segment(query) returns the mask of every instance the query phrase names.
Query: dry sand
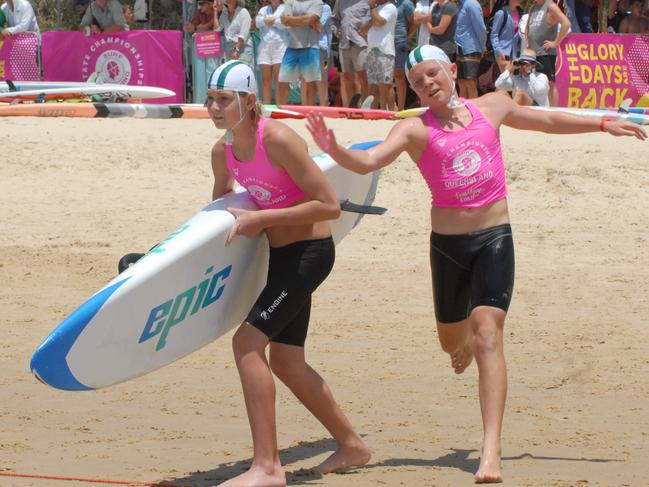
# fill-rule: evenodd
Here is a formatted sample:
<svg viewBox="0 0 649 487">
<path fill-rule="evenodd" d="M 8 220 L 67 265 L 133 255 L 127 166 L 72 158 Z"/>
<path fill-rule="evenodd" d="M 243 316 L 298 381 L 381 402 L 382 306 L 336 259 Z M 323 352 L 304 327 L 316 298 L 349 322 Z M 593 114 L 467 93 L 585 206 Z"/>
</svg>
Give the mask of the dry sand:
<svg viewBox="0 0 649 487">
<path fill-rule="evenodd" d="M 211 192 L 210 147 L 218 134 L 208 121 L 83 120 L 17 118 L 0 120 L 3 159 L 0 163 L 0 301 L 2 305 L 0 353 L 0 472 L 156 482 L 195 487 L 210 486 L 245 470 L 252 447 L 239 383 L 227 336 L 176 363 L 141 378 L 102 390 L 79 393 L 62 392 L 42 385 L 29 373 L 30 354 L 57 323 L 115 275 L 117 259 L 127 252 L 144 251 L 172 231 L 207 202 Z M 501 133 L 508 170 L 511 214 L 517 248 L 517 282 L 506 328 L 509 389 L 503 436 L 505 486 L 649 486 L 649 360 L 647 356 L 649 300 L 649 144 L 627 138 L 619 139 L 602 134 L 554 136 L 504 129 Z M 370 465 L 348 474 L 315 478 L 298 473 L 322 461 L 334 446 L 328 435 L 282 385 L 278 385 L 279 442 L 290 485 L 357 486 L 472 486 L 482 431 L 477 399 L 476 365 L 457 378 L 438 345 L 433 320 L 428 259 L 428 192 L 407 155 L 382 172 L 376 203 L 390 208 L 385 216 L 368 218 L 339 246 L 335 271 L 316 294 L 307 351 L 309 361 L 327 378 L 339 402 L 375 452 Z M 384 138 L 391 122 L 336 121 L 332 123 L 343 143 Z M 2 487 L 97 485 L 88 483 L 0 477 Z M 306 138 L 303 122 L 288 122 Z"/>
</svg>

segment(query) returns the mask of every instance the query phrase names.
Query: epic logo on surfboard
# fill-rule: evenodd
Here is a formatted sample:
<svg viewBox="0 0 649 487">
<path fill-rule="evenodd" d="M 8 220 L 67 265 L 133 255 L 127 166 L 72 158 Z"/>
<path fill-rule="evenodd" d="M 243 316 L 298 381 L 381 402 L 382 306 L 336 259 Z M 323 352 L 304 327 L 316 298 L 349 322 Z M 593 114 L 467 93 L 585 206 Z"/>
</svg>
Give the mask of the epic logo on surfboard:
<svg viewBox="0 0 649 487">
<path fill-rule="evenodd" d="M 218 283 L 224 280 L 231 274 L 232 266 L 228 265 L 212 276 L 205 279 L 198 284 L 183 292 L 174 298 L 168 300 L 152 309 L 138 343 L 142 343 L 156 336 L 161 335 L 155 349 L 159 351 L 166 346 L 166 341 L 170 329 L 185 320 L 187 316 L 191 316 L 217 301 L 221 296 L 225 287 L 225 283 L 217 288 Z M 214 269 L 212 265 L 205 271 L 205 275 L 212 273 Z"/>
</svg>

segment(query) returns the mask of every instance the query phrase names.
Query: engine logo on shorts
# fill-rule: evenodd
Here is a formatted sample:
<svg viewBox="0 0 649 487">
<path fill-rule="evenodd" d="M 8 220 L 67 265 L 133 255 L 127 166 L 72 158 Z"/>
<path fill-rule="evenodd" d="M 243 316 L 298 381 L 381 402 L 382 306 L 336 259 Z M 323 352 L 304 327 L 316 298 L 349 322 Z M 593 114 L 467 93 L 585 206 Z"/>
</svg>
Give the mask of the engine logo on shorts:
<svg viewBox="0 0 649 487">
<path fill-rule="evenodd" d="M 284 299 L 287 295 L 287 291 L 283 290 L 282 291 L 269 307 L 265 310 L 260 313 L 261 317 L 265 320 L 271 319 L 270 318 L 271 313 L 275 310 Z"/>
</svg>

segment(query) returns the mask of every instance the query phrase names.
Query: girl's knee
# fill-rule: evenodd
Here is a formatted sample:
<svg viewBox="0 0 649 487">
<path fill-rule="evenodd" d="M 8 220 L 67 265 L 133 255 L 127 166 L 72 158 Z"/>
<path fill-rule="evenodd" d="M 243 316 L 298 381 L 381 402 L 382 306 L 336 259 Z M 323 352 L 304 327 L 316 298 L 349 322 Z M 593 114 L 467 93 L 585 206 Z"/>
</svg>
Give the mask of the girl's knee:
<svg viewBox="0 0 649 487">
<path fill-rule="evenodd" d="M 232 347 L 234 356 L 237 361 L 242 357 L 248 353 L 261 350 L 263 351 L 268 341 L 263 333 L 247 323 L 243 323 L 234 334 L 232 338 Z"/>
<path fill-rule="evenodd" d="M 479 329 L 474 334 L 474 346 L 476 355 L 486 355 L 501 351 L 503 347 L 502 333 L 498 330 L 494 328 L 490 328 L 488 329 Z"/>
<path fill-rule="evenodd" d="M 275 376 L 281 380 L 285 384 L 290 387 L 294 383 L 299 380 L 301 370 L 298 363 L 296 364 L 292 361 L 285 358 L 271 355 L 269 363 L 271 369 Z"/>
<path fill-rule="evenodd" d="M 470 317 L 476 355 L 492 353 L 497 351 L 501 351 L 503 347 L 503 336 L 504 320 L 506 315 L 504 311 L 499 309 L 488 307 L 475 308 Z"/>
</svg>

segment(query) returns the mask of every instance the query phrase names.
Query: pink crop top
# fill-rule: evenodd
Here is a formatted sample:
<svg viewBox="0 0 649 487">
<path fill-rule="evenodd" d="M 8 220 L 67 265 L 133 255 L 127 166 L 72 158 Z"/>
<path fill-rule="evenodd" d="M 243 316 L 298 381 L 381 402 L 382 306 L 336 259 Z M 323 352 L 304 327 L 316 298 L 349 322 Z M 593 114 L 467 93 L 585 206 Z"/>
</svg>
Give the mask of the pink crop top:
<svg viewBox="0 0 649 487">
<path fill-rule="evenodd" d="M 420 171 L 431 191 L 433 207 L 456 208 L 477 208 L 505 198 L 507 194 L 504 165 L 498 132 L 473 104 L 466 102 L 466 106 L 472 114 L 472 120 L 467 127 L 456 131 L 444 130 L 430 111 L 425 111 L 425 117 L 429 127 L 429 141 L 417 164 Z"/>
<path fill-rule="evenodd" d="M 228 170 L 240 185 L 246 189 L 262 209 L 284 208 L 304 198 L 305 194 L 295 183 L 286 171 L 272 167 L 263 144 L 263 131 L 267 118 L 261 118 L 258 123 L 258 133 L 254 157 L 249 162 L 241 162 L 237 160 L 232 151 L 231 145 L 226 145 L 226 162 Z"/>
</svg>

